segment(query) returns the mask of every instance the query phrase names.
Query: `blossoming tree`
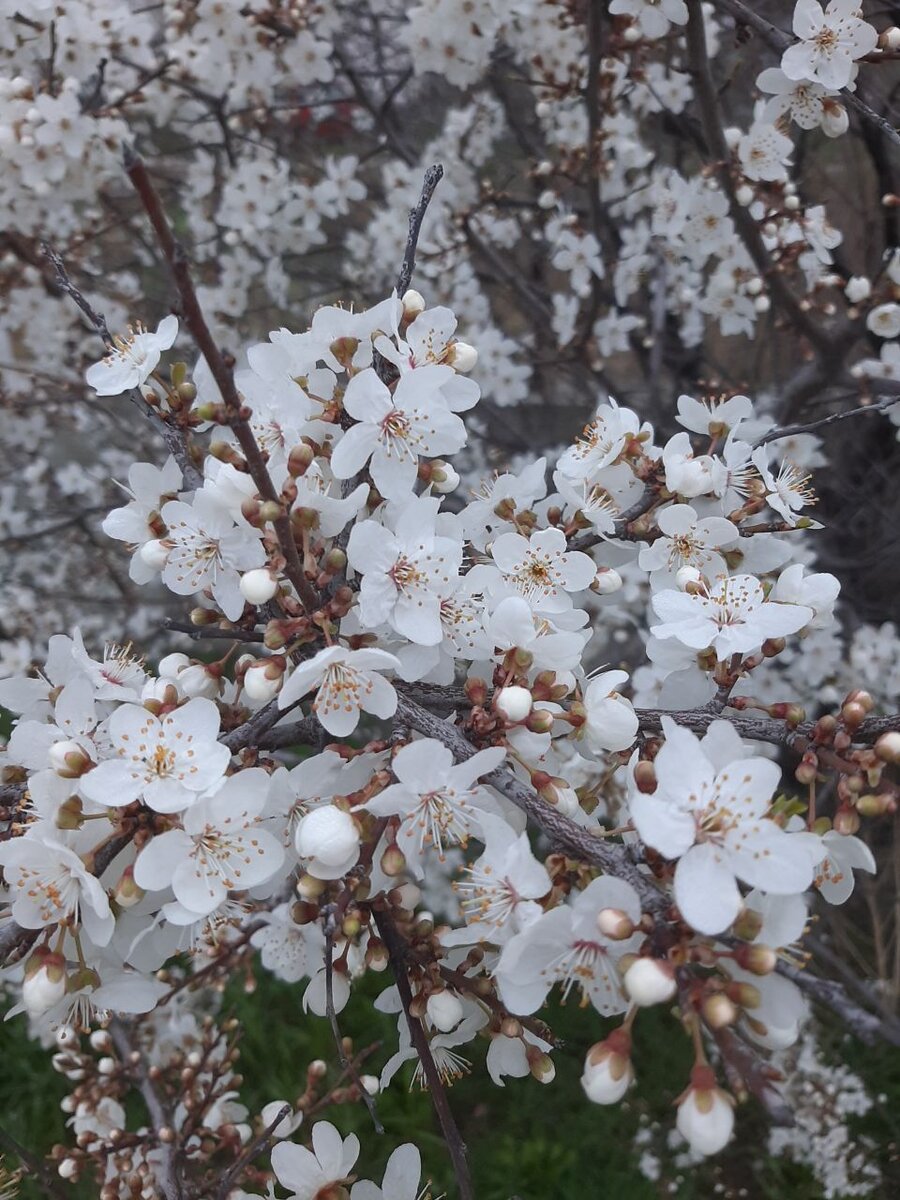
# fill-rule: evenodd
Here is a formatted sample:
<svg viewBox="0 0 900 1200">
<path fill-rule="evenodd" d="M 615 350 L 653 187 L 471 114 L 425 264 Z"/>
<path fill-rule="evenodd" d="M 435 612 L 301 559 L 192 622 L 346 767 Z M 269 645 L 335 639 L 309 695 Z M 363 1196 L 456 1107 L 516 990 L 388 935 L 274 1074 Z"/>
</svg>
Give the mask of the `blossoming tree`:
<svg viewBox="0 0 900 1200">
<path fill-rule="evenodd" d="M 35 670 L 0 679 L 0 703 L 16 716 L 2 759 L 0 964 L 11 1010 L 58 1047 L 56 1065 L 70 1082 L 75 1143 L 44 1165 L 25 1153 L 21 1165 L 52 1195 L 69 1180 L 95 1179 L 101 1200 L 287 1195 L 305 1200 L 416 1200 L 422 1186 L 419 1150 L 398 1146 L 379 1185 L 360 1177 L 358 1139 L 315 1117 L 339 1097 L 366 1105 L 379 1129 L 377 1096 L 408 1063 L 430 1095 L 462 1200 L 476 1195 L 449 1088 L 486 1040 L 485 1076 L 554 1082 L 557 1038 L 547 998 L 577 996 L 596 1035 L 583 1063 L 584 1104 L 617 1104 L 642 1078 L 631 1040 L 646 1008 L 661 1006 L 694 1053 L 673 1123 L 697 1156 L 721 1152 L 752 1095 L 777 1126 L 791 1119 L 771 1056 L 794 1043 L 819 1005 L 866 1037 L 900 1045 L 899 1021 L 802 961 L 808 918 L 846 900 L 876 862 L 862 832 L 897 810 L 900 714 L 851 671 L 803 679 L 835 620 L 839 580 L 811 567 L 819 534 L 809 473 L 783 451 L 815 456 L 814 429 L 848 417 L 888 422 L 900 315 L 900 260 L 891 248 L 878 276 L 848 275 L 834 256 L 841 237 L 789 177 L 795 130 L 870 137 L 889 179 L 900 137 L 865 97 L 864 72 L 890 70 L 900 31 L 875 29 L 853 0 L 797 0 L 792 36 L 736 0 L 615 0 L 610 6 L 429 0 L 401 17 L 388 2 L 354 6 L 378 46 L 384 20 L 415 64 L 466 88 L 510 55 L 537 71 L 531 111 L 503 93 L 449 114 L 445 162 L 423 168 L 387 98 L 377 104 L 342 37 L 338 6 L 167 4 L 163 24 L 113 11 L 102 36 L 82 28 L 90 2 L 7 14 L 15 46 L 43 75 L 5 80 L 14 179 L 44 198 L 33 210 L 9 203 L 8 254 L 27 262 L 18 301 L 40 284 L 106 343 L 83 374 L 89 397 L 110 397 L 112 414 L 139 410 L 167 448 L 155 461 L 127 462 L 126 500 L 103 514 L 102 530 L 131 553 L 124 595 L 155 586 L 190 604 L 177 648 L 149 660 L 121 644 L 93 653 L 78 630 L 53 635 Z M 290 178 L 286 157 L 243 160 L 233 143 L 270 122 L 293 71 L 301 86 L 348 81 L 361 133 L 382 137 L 416 185 L 411 212 L 396 198 L 361 231 L 347 222 L 346 251 L 364 281 L 345 298 L 232 354 L 252 278 L 268 257 L 264 286 L 288 308 L 290 270 L 366 192 L 357 158 L 331 159 L 315 187 Z M 295 1104 L 275 1100 L 253 1115 L 240 1103 L 228 1023 L 198 1012 L 200 989 L 252 964 L 297 988 L 297 1010 L 331 1025 L 341 1077 L 330 1089 L 317 1062 Z M 561 448 L 465 490 L 484 464 L 468 442 L 481 408 L 522 398 L 531 372 L 510 365 L 570 348 L 562 375 L 588 398 L 588 422 Z M 223 183 L 202 153 L 175 182 L 219 207 L 188 206 L 188 233 L 231 249 L 235 279 L 205 286 L 161 193 L 164 177 L 133 136 L 157 95 L 171 107 L 183 93 L 219 131 L 231 171 Z M 108 209 L 89 210 L 116 170 L 130 187 L 139 266 L 129 305 L 165 273 L 174 312 L 118 332 L 68 268 Z M 764 340 L 773 310 L 792 363 L 779 383 L 788 416 L 811 396 L 854 386 L 853 402 L 816 421 L 780 423 L 735 386 L 707 392 L 682 356 L 712 334 Z M 365 976 L 385 973 L 376 1008 L 397 1016 L 397 1045 L 376 1079 L 345 1051 L 340 1015 Z M 746 128 L 724 124 L 714 51 L 751 30 L 769 57 Z M 504 116 L 531 165 L 532 201 L 475 184 Z M 648 158 L 647 130 L 664 115 L 699 156 L 693 171 Z M 549 268 L 565 280 L 548 298 L 514 259 L 520 239 L 553 245 Z M 647 393 L 655 420 L 607 394 L 621 352 L 642 369 L 640 384 L 621 366 L 626 394 Z M 66 254 L 47 242 L 46 206 L 56 181 L 64 191 Z M 531 322 L 515 343 L 495 325 L 491 308 L 518 308 Z M 236 88 L 227 101 L 213 90 L 224 57 Z M 139 1092 L 147 1117 L 136 1122 L 125 1101 Z M 622 661 L 628 624 L 641 654 Z M 111 55 L 93 63 L 97 35 Z"/>
</svg>

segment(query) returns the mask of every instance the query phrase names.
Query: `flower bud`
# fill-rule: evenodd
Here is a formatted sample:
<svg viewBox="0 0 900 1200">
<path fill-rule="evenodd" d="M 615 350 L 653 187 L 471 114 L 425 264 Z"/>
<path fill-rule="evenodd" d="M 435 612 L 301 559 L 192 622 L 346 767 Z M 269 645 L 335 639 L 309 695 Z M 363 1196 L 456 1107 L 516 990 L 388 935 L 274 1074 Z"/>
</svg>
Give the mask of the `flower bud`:
<svg viewBox="0 0 900 1200">
<path fill-rule="evenodd" d="M 542 1084 L 551 1084 L 555 1078 L 556 1072 L 555 1066 L 549 1055 L 540 1051 L 535 1046 L 529 1046 L 526 1053 L 532 1077 Z"/>
<path fill-rule="evenodd" d="M 676 587 L 682 591 L 688 591 L 691 586 L 700 584 L 702 580 L 701 572 L 695 567 L 684 565 L 676 573 L 675 579 Z"/>
<path fill-rule="evenodd" d="M 431 462 L 431 474 L 430 481 L 434 492 L 438 494 L 449 494 L 456 490 L 460 482 L 460 476 L 450 464 L 443 460 L 438 459 Z"/>
<path fill-rule="evenodd" d="M 732 931 L 737 938 L 750 942 L 758 936 L 763 926 L 763 918 L 761 913 L 754 909 L 745 906 L 733 924 Z"/>
<path fill-rule="evenodd" d="M 501 689 L 494 697 L 494 707 L 498 714 L 511 724 L 520 723 L 528 717 L 532 710 L 533 702 L 530 690 L 520 686 L 510 686 Z"/>
<path fill-rule="evenodd" d="M 445 989 L 436 992 L 432 992 L 427 1001 L 426 1010 L 428 1016 L 435 1028 L 444 1033 L 450 1032 L 459 1024 L 463 1017 L 463 1007 L 458 997 L 451 991 Z"/>
<path fill-rule="evenodd" d="M 624 979 L 625 988 L 633 1003 L 641 1007 L 646 1007 L 671 1000 L 677 991 L 674 970 L 667 961 L 645 957 L 638 957 L 625 972 Z"/>
<path fill-rule="evenodd" d="M 777 956 L 775 950 L 762 944 L 755 943 L 751 945 L 741 945 L 735 948 L 734 957 L 738 965 L 756 975 L 763 976 L 770 974 L 775 970 L 777 963 Z"/>
<path fill-rule="evenodd" d="M 132 864 L 124 869 L 114 889 L 113 898 L 120 909 L 128 909 L 136 905 L 146 895 L 145 890 L 136 884 L 134 880 L 134 868 Z"/>
<path fill-rule="evenodd" d="M 586 1055 L 581 1084 L 588 1098 L 595 1103 L 605 1105 L 617 1103 L 623 1097 L 635 1077 L 630 1056 L 631 1050 L 631 1038 L 625 1030 L 618 1029 L 613 1031 L 605 1041 L 595 1044 Z"/>
<path fill-rule="evenodd" d="M 711 1029 L 718 1030 L 732 1024 L 737 1020 L 739 1013 L 736 1005 L 728 996 L 721 992 L 717 992 L 707 997 L 704 1001 L 702 1007 L 703 1019 Z"/>
<path fill-rule="evenodd" d="M 658 782 L 654 763 L 648 760 L 640 760 L 635 764 L 634 773 L 634 781 L 639 791 L 644 794 L 653 794 L 657 790 Z"/>
<path fill-rule="evenodd" d="M 278 581 L 267 568 L 258 568 L 249 571 L 242 575 L 240 581 L 240 591 L 245 600 L 253 606 L 266 604 L 278 591 Z"/>
<path fill-rule="evenodd" d="M 613 941 L 625 940 L 634 933 L 634 924 L 630 917 L 622 910 L 613 908 L 604 908 L 599 911 L 596 918 L 597 927 L 601 934 Z"/>
<path fill-rule="evenodd" d="M 412 320 L 426 309 L 426 302 L 421 293 L 414 289 L 408 289 L 404 294 L 401 301 L 403 309 L 403 314 L 405 318 Z"/>
<path fill-rule="evenodd" d="M 445 361 L 461 374 L 467 374 L 475 367 L 478 357 L 478 351 L 467 343 L 458 341 L 453 343 L 446 357 Z"/>
<path fill-rule="evenodd" d="M 267 703 L 277 695 L 282 685 L 285 669 L 285 662 L 279 655 L 276 659 L 258 660 L 248 667 L 244 675 L 243 684 L 244 691 L 249 698 L 256 702 Z"/>
<path fill-rule="evenodd" d="M 401 875 L 406 868 L 407 864 L 406 857 L 400 847 L 394 843 L 386 847 L 381 857 L 380 865 L 384 874 L 391 878 Z"/>
<path fill-rule="evenodd" d="M 203 663 L 194 663 L 180 672 L 177 677 L 177 683 L 184 695 L 190 698 L 202 697 L 208 699 L 213 699 L 220 694 L 221 686 L 221 675 Z"/>
<path fill-rule="evenodd" d="M 315 453 L 312 447 L 307 442 L 302 442 L 291 449 L 288 459 L 288 470 L 292 478 L 303 477 L 315 459 Z"/>
<path fill-rule="evenodd" d="M 851 304 L 858 304 L 868 299 L 871 294 L 871 284 L 868 278 L 864 276 L 853 276 L 848 281 L 844 289 L 847 298 Z"/>
<path fill-rule="evenodd" d="M 895 812 L 897 806 L 894 797 L 888 793 L 880 794 L 866 794 L 859 797 L 855 803 L 856 812 L 865 817 L 873 817 Z"/>
<path fill-rule="evenodd" d="M 51 766 L 58 775 L 64 778 L 72 779 L 79 778 L 93 765 L 92 761 L 85 750 L 73 739 L 54 743 L 50 748 L 48 756 Z"/>
<path fill-rule="evenodd" d="M 358 828 L 352 816 L 331 804 L 325 804 L 309 812 L 299 823 L 295 837 L 297 853 L 302 858 L 314 858 L 328 866 L 337 866 L 353 856 L 358 850 L 360 841 Z"/>
<path fill-rule="evenodd" d="M 706 1064 L 693 1067 L 690 1086 L 679 1101 L 676 1123 L 678 1129 L 693 1151 L 705 1155 L 715 1155 L 726 1146 L 731 1137 L 734 1124 L 733 1102 L 730 1096 L 717 1086 L 714 1072 Z"/>
<path fill-rule="evenodd" d="M 876 755 L 883 761 L 895 765 L 900 764 L 900 731 L 894 730 L 882 734 L 875 743 L 874 748 Z"/>
<path fill-rule="evenodd" d="M 167 563 L 170 547 L 163 539 L 154 539 L 143 544 L 140 548 L 138 554 L 142 562 L 154 570 L 162 570 Z"/>
<path fill-rule="evenodd" d="M 46 1012 L 59 1002 L 65 996 L 67 987 L 66 962 L 62 955 L 48 951 L 43 953 L 37 952 L 30 958 L 26 966 L 25 977 L 22 987 L 22 1001 L 29 1015 L 36 1017 Z"/>
<path fill-rule="evenodd" d="M 614 569 L 610 567 L 599 567 L 589 589 L 599 595 L 612 595 L 623 587 L 623 581 L 621 575 Z"/>
</svg>

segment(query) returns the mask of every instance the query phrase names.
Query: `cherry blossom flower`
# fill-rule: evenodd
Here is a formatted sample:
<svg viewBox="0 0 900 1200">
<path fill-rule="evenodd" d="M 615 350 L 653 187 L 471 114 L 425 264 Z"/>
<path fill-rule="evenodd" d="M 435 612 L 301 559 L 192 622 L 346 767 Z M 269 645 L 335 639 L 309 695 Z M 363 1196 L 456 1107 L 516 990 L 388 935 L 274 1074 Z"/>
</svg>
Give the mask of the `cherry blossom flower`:
<svg viewBox="0 0 900 1200">
<path fill-rule="evenodd" d="M 787 180 L 787 167 L 790 163 L 790 156 L 793 150 L 793 142 L 772 124 L 765 120 L 753 121 L 749 130 L 738 142 L 738 157 L 742 172 L 748 179 L 771 182 Z"/>
<path fill-rule="evenodd" d="M 134 869 L 135 883 L 147 890 L 161 890 L 171 885 L 178 902 L 199 916 L 211 913 L 225 900 L 228 891 L 243 891 L 264 881 L 277 872 L 284 858 L 284 851 L 279 841 L 259 825 L 267 797 L 269 778 L 261 769 L 248 769 L 226 780 L 212 795 L 202 797 L 183 815 L 183 829 L 171 829 L 154 837 L 139 854 Z"/>
<path fill-rule="evenodd" d="M 685 645 L 698 650 L 713 648 L 720 662 L 737 653 L 745 653 L 758 649 L 767 639 L 780 638 L 796 632 L 808 624 L 814 615 L 813 609 L 802 605 L 766 601 L 763 585 L 752 575 L 736 575 L 732 577 L 720 576 L 706 592 L 690 593 L 673 590 L 658 591 L 652 598 L 653 608 L 663 623 L 651 627 L 651 633 L 659 639 L 676 638 Z"/>
<path fill-rule="evenodd" d="M 392 393 L 370 367 L 351 378 L 343 399 L 344 410 L 358 422 L 347 430 L 332 453 L 331 468 L 338 479 L 352 478 L 371 460 L 370 470 L 376 487 L 388 499 L 403 499 L 411 494 L 416 477 L 419 455 L 433 456 L 456 453 L 466 442 L 466 431 L 461 419 L 447 408 L 440 396 L 440 388 L 454 375 L 451 366 L 425 366 L 402 375 Z"/>
<path fill-rule="evenodd" d="M 147 380 L 158 364 L 162 352 L 172 347 L 178 332 L 178 319 L 170 314 L 161 320 L 155 332 L 146 331 L 140 324 L 124 338 L 115 338 L 113 348 L 107 357 L 88 368 L 85 377 L 87 384 L 94 389 L 99 396 L 117 396 L 140 386 Z"/>
<path fill-rule="evenodd" d="M 641 935 L 613 942 L 598 931 L 596 916 L 605 907 L 621 910 L 636 923 L 640 920 L 641 904 L 633 888 L 623 880 L 601 875 L 579 893 L 573 904 L 565 904 L 550 910 L 513 937 L 504 946 L 495 974 L 502 999 L 512 1013 L 529 1015 L 540 1008 L 554 983 L 560 982 L 565 998 L 576 984 L 599 1013 L 607 1016 L 624 1011 L 627 1005 L 617 966 L 619 957 L 635 950 Z"/>
<path fill-rule="evenodd" d="M 317 692 L 312 708 L 324 728 L 334 736 L 343 737 L 353 732 L 359 721 L 362 710 L 385 720 L 395 713 L 397 705 L 397 694 L 392 686 L 379 672 L 398 668 L 400 664 L 395 656 L 379 649 L 350 650 L 334 645 L 319 651 L 313 658 L 297 667 L 287 678 L 278 696 L 279 708 L 288 708 L 312 690 Z"/>
<path fill-rule="evenodd" d="M 40 929 L 71 917 L 81 924 L 96 946 L 105 946 L 113 935 L 114 923 L 106 892 L 96 877 L 88 871 L 83 860 L 71 849 L 51 836 L 42 826 L 31 836 L 24 836 L 0 842 L 0 861 L 12 899 L 12 918 L 25 929 Z"/>
<path fill-rule="evenodd" d="M 772 98 L 766 103 L 762 114 L 764 120 L 774 122 L 787 113 L 792 121 L 805 131 L 820 127 L 827 136 L 834 137 L 846 132 L 850 121 L 843 105 L 833 99 L 833 93 L 820 84 L 804 79 L 796 80 L 788 78 L 780 68 L 771 67 L 763 70 L 757 78 L 756 85 L 761 91 L 771 94 Z"/>
<path fill-rule="evenodd" d="M 413 499 L 403 509 L 392 532 L 376 521 L 364 521 L 355 525 L 348 541 L 347 552 L 350 565 L 362 575 L 360 591 L 360 617 L 364 627 L 373 628 L 387 621 L 403 636 L 421 645 L 436 645 L 442 641 L 441 602 L 451 594 L 456 586 L 462 555 L 462 544 L 455 539 L 437 536 L 434 530 L 440 504 L 439 498 L 426 496 Z"/>
<path fill-rule="evenodd" d="M 542 910 L 536 902 L 550 893 L 551 881 L 546 869 L 532 854 L 527 832 L 516 833 L 505 820 L 481 809 L 476 816 L 485 848 L 483 853 L 454 885 L 466 922 L 466 928 L 451 931 L 443 937 L 444 944 L 450 946 L 482 941 L 500 944 L 538 918 Z"/>
<path fill-rule="evenodd" d="M 596 573 L 596 567 L 590 556 L 578 551 L 568 551 L 566 537 L 562 530 L 553 527 L 536 532 L 527 538 L 517 533 L 501 534 L 491 545 L 491 554 L 506 583 L 526 599 L 535 610 L 551 613 L 563 612 L 573 606 L 569 593 L 585 590 L 591 583 Z"/>
<path fill-rule="evenodd" d="M 759 472 L 766 489 L 766 502 L 776 512 L 792 527 L 797 524 L 797 515 L 803 508 L 816 503 L 815 493 L 809 485 L 810 474 L 786 459 L 782 462 L 777 476 L 773 475 L 767 464 L 766 447 L 761 447 L 752 453 L 752 462 Z"/>
<path fill-rule="evenodd" d="M 819 840 L 811 835 L 787 833 L 766 816 L 782 774 L 777 764 L 764 758 L 745 757 L 718 768 L 704 750 L 712 747 L 667 717 L 661 719 L 666 741 L 655 761 L 659 785 L 651 796 L 633 789 L 629 802 L 634 825 L 645 843 L 666 857 L 678 860 L 674 881 L 674 897 L 685 920 L 701 933 L 714 934 L 726 929 L 737 918 L 742 902 L 736 879 L 775 895 L 801 893 L 811 884 Z"/>
<path fill-rule="evenodd" d="M 695 456 L 690 441 L 689 435 L 685 432 L 677 434 L 668 441 L 663 451 L 663 461 L 666 473 L 666 487 L 672 493 L 689 499 L 705 494 L 712 489 L 715 462 L 709 455 Z"/>
<path fill-rule="evenodd" d="M 512 648 L 522 649 L 532 656 L 532 665 L 537 670 L 573 671 L 579 664 L 587 635 L 577 631 L 558 630 L 545 619 L 536 618 L 529 603 L 521 596 L 511 596 L 501 600 L 484 624 L 486 636 L 495 653 L 500 652 L 503 656 Z"/>
<path fill-rule="evenodd" d="M 640 423 L 636 414 L 629 409 L 620 407 L 611 400 L 608 405 L 601 406 L 592 422 L 586 427 L 575 445 L 567 449 L 559 459 L 558 471 L 574 480 L 595 476 L 599 471 L 615 462 L 624 448 L 629 437 L 637 435 L 640 430 Z"/>
<path fill-rule="evenodd" d="M 81 780 L 81 785 L 85 795 L 96 803 L 111 806 L 124 806 L 140 798 L 151 808 L 160 813 L 179 813 L 196 802 L 200 793 L 209 789 L 221 779 L 230 759 L 228 748 L 217 741 L 220 719 L 216 705 L 208 699 L 196 698 L 159 718 L 140 705 L 126 704 L 116 709 L 108 722 L 108 737 L 116 756 L 103 760 Z"/>
<path fill-rule="evenodd" d="M 423 874 L 422 858 L 426 849 L 433 846 L 440 858 L 450 846 L 466 844 L 470 834 L 478 832 L 480 810 L 493 807 L 489 794 L 475 782 L 497 768 L 506 756 L 501 746 L 480 751 L 457 765 L 451 751 L 435 739 L 426 738 L 412 742 L 400 749 L 394 757 L 391 766 L 397 781 L 363 806 L 379 817 L 399 816 L 401 820 L 397 833 L 397 844 L 406 857 L 412 871 L 418 878 Z"/>
<path fill-rule="evenodd" d="M 641 548 L 638 562 L 643 570 L 660 573 L 665 576 L 673 576 L 681 567 L 691 566 L 710 578 L 726 573 L 726 564 L 722 555 L 717 552 L 720 548 L 729 546 L 739 539 L 739 531 L 733 523 L 721 517 L 700 518 L 690 505 L 674 504 L 657 513 L 656 520 L 662 536 L 649 545 Z"/>
<path fill-rule="evenodd" d="M 359 1153 L 359 1142 L 354 1134 L 342 1139 L 337 1129 L 328 1122 L 320 1121 L 312 1126 L 312 1150 L 282 1140 L 271 1151 L 272 1168 L 279 1182 L 290 1194 L 289 1200 L 312 1200 L 333 1186 L 348 1182 Z"/>
<path fill-rule="evenodd" d="M 128 470 L 128 487 L 123 489 L 132 498 L 125 506 L 111 510 L 102 523 L 102 529 L 107 536 L 130 544 L 134 549 L 129 568 L 129 575 L 135 583 L 144 584 L 156 578 L 158 573 L 141 558 L 140 549 L 146 543 L 157 539 L 164 530 L 160 510 L 167 500 L 174 499 L 182 485 L 182 473 L 174 459 L 170 456 L 161 469 L 149 463 L 134 463 Z"/>
<path fill-rule="evenodd" d="M 161 515 L 167 529 L 163 542 L 167 552 L 162 574 L 164 584 L 177 595 L 191 595 L 208 587 L 226 617 L 235 621 L 243 611 L 245 602 L 240 590 L 240 573 L 263 566 L 267 558 L 257 534 L 248 527 L 240 528 L 228 512 L 203 489 L 194 494 L 193 502 L 171 501 L 164 505 Z"/>
<path fill-rule="evenodd" d="M 781 69 L 789 79 L 807 79 L 836 90 L 846 87 L 853 77 L 854 61 L 876 49 L 878 35 L 873 27 L 860 18 L 859 0 L 831 0 L 824 10 L 818 0 L 797 0 L 793 17 L 793 32 L 800 42 L 786 49 L 781 60 Z"/>
</svg>

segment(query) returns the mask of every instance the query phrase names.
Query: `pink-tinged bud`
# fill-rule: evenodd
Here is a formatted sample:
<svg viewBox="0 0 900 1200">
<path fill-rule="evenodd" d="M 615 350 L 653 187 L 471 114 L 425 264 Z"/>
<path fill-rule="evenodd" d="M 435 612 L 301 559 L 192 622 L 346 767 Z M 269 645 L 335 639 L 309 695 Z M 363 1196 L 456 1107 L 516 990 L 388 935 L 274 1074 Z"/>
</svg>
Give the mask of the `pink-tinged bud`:
<svg viewBox="0 0 900 1200">
<path fill-rule="evenodd" d="M 166 565 L 171 547 L 164 539 L 154 539 L 143 544 L 140 548 L 138 555 L 142 562 L 153 570 L 161 571 Z"/>
<path fill-rule="evenodd" d="M 760 990 L 756 986 L 746 982 L 733 981 L 726 986 L 726 992 L 729 999 L 742 1008 L 750 1010 L 758 1008 L 762 1002 L 762 996 Z"/>
<path fill-rule="evenodd" d="M 624 979 L 625 989 L 633 1003 L 642 1008 L 666 1002 L 672 999 L 676 993 L 677 987 L 673 968 L 667 961 L 646 957 L 638 957 L 625 972 Z"/>
<path fill-rule="evenodd" d="M 848 729 L 854 730 L 860 725 L 867 715 L 867 711 L 863 705 L 857 701 L 850 701 L 844 703 L 841 709 L 841 718 Z"/>
<path fill-rule="evenodd" d="M 258 568 L 246 572 L 240 579 L 240 591 L 245 600 L 252 605 L 256 606 L 265 604 L 274 597 L 278 589 L 278 582 L 272 572 L 265 568 Z"/>
<path fill-rule="evenodd" d="M 457 341 L 452 344 L 445 357 L 445 361 L 461 374 L 468 374 L 475 366 L 478 359 L 478 352 L 474 347 L 465 342 Z"/>
<path fill-rule="evenodd" d="M 874 746 L 875 753 L 882 761 L 896 765 L 900 764 L 900 731 L 887 731 L 879 737 Z"/>
<path fill-rule="evenodd" d="M 756 975 L 763 976 L 770 974 L 774 971 L 777 965 L 777 954 L 771 947 L 755 943 L 751 945 L 741 945 L 735 948 L 734 957 L 738 965 Z"/>
<path fill-rule="evenodd" d="M 520 686 L 512 686 L 503 688 L 495 694 L 493 703 L 496 712 L 505 720 L 511 724 L 516 724 L 525 720 L 532 711 L 533 702 L 530 690 Z"/>
<path fill-rule="evenodd" d="M 783 638 L 770 638 L 763 642 L 761 649 L 764 658 L 772 658 L 776 657 L 783 652 L 786 647 L 786 640 Z"/>
<path fill-rule="evenodd" d="M 427 1015 L 436 1029 L 446 1034 L 457 1027 L 463 1017 L 463 1007 L 458 997 L 451 990 L 446 989 L 430 993 L 427 1001 L 426 1008 Z"/>
<path fill-rule="evenodd" d="M 818 772 L 818 758 L 813 752 L 807 751 L 796 768 L 794 773 L 797 781 L 803 785 L 807 786 L 815 782 Z"/>
<path fill-rule="evenodd" d="M 488 690 L 485 680 L 477 677 L 471 677 L 466 680 L 463 686 L 466 695 L 471 704 L 476 707 L 483 706 L 486 702 Z"/>
<path fill-rule="evenodd" d="M 259 703 L 267 703 L 277 695 L 282 685 L 285 671 L 285 661 L 280 655 L 268 660 L 258 660 L 248 667 L 244 675 L 243 684 L 244 691 L 249 698 Z"/>
<path fill-rule="evenodd" d="M 720 992 L 709 996 L 704 1001 L 702 1007 L 703 1019 L 711 1029 L 716 1030 L 724 1028 L 734 1023 L 737 1019 L 739 1014 L 737 1006 L 728 996 Z"/>
<path fill-rule="evenodd" d="M 600 933 L 611 940 L 617 941 L 627 939 L 633 934 L 635 926 L 630 917 L 623 910 L 612 908 L 604 908 L 599 911 L 596 918 L 597 927 Z"/>
<path fill-rule="evenodd" d="M 635 764 L 634 773 L 635 784 L 640 792 L 644 794 L 653 794 L 657 790 L 658 782 L 654 763 L 648 760 L 640 760 Z"/>
<path fill-rule="evenodd" d="M 69 779 L 78 778 L 84 774 L 93 766 L 93 762 L 85 750 L 76 742 L 72 740 L 67 740 L 55 743 L 50 747 L 49 754 L 50 765 L 59 776 Z"/>
<path fill-rule="evenodd" d="M 622 576 L 614 569 L 609 567 L 599 567 L 589 589 L 599 595 L 610 595 L 620 590 L 623 586 Z"/>
<path fill-rule="evenodd" d="M 36 952 L 29 960 L 26 966 L 25 977 L 22 987 L 22 1001 L 30 1016 L 37 1017 L 46 1012 L 65 997 L 67 987 L 66 962 L 62 955 L 51 952 Z"/>
<path fill-rule="evenodd" d="M 714 1073 L 706 1064 L 693 1067 L 690 1086 L 679 1100 L 676 1124 L 678 1129 L 693 1151 L 707 1156 L 719 1153 L 731 1140 L 734 1124 L 733 1102 L 731 1097 L 717 1085 Z"/>
<path fill-rule="evenodd" d="M 288 458 L 288 471 L 293 478 L 303 477 L 316 458 L 312 446 L 304 442 L 292 448 Z"/>
<path fill-rule="evenodd" d="M 326 570 L 329 574 L 335 574 L 343 570 L 347 564 L 347 555 L 340 547 L 332 547 L 325 557 L 323 565 Z"/>
<path fill-rule="evenodd" d="M 113 898 L 120 909 L 128 909 L 136 905 L 146 895 L 145 891 L 134 882 L 134 867 L 130 865 L 124 869 L 121 876 L 114 889 Z"/>
<path fill-rule="evenodd" d="M 581 1083 L 584 1092 L 592 1102 L 604 1105 L 614 1104 L 621 1100 L 634 1079 L 634 1072 L 630 1056 L 631 1050 L 631 1038 L 625 1030 L 619 1029 L 613 1031 L 605 1041 L 595 1044 L 589 1051 L 586 1057 Z"/>
<path fill-rule="evenodd" d="M 414 289 L 408 289 L 404 294 L 401 300 L 404 318 L 411 320 L 423 312 L 426 307 L 426 302 L 421 293 Z"/>
<path fill-rule="evenodd" d="M 546 709 L 533 709 L 524 723 L 530 732 L 541 734 L 551 733 L 554 721 L 554 717 L 553 713 Z"/>
<path fill-rule="evenodd" d="M 859 814 L 855 809 L 848 807 L 842 807 L 835 814 L 833 824 L 834 830 L 842 835 L 846 836 L 856 834 L 860 828 L 861 822 Z"/>
<path fill-rule="evenodd" d="M 520 1038 L 523 1034 L 523 1027 L 520 1021 L 514 1016 L 508 1015 L 501 1020 L 500 1031 L 503 1036 L 510 1038 Z"/>
<path fill-rule="evenodd" d="M 391 878 L 397 877 L 406 870 L 407 862 L 406 857 L 398 845 L 392 844 L 386 848 L 381 857 L 380 865 L 384 874 Z"/>
</svg>

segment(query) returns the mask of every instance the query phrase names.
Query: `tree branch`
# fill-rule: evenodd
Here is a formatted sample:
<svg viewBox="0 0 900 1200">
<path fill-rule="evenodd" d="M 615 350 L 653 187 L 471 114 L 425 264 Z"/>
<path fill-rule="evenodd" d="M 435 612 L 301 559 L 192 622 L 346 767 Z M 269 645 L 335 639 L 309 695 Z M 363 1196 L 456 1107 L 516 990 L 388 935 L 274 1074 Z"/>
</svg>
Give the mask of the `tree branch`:
<svg viewBox="0 0 900 1200">
<path fill-rule="evenodd" d="M 443 175 L 443 165 L 437 163 L 428 168 L 425 173 L 420 198 L 416 205 L 410 210 L 407 242 L 401 267 L 397 277 L 396 288 L 397 295 L 401 298 L 409 288 L 416 263 L 416 254 L 420 232 L 427 208 Z"/>
</svg>

